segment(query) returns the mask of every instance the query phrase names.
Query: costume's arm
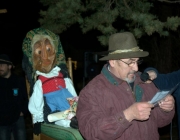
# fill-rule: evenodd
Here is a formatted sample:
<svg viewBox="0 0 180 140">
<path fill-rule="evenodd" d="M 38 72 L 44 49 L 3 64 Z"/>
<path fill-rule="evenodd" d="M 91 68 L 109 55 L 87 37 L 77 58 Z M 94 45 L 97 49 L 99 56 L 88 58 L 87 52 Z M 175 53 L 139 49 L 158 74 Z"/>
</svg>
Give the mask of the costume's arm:
<svg viewBox="0 0 180 140">
<path fill-rule="evenodd" d="M 44 102 L 43 97 L 42 84 L 40 80 L 37 80 L 35 84 L 33 89 L 33 93 L 30 98 L 28 106 L 29 110 L 33 116 L 33 123 L 39 122 L 43 122 L 44 121 L 43 116 L 43 110 Z"/>
<path fill-rule="evenodd" d="M 66 87 L 68 90 L 74 97 L 78 95 L 77 94 L 74 88 L 72 80 L 69 78 L 64 78 L 66 86 Z"/>
<path fill-rule="evenodd" d="M 180 82 L 180 70 L 165 74 L 159 74 L 155 68 L 149 68 L 145 69 L 145 72 L 152 70 L 155 72 L 156 72 L 157 76 L 157 78 L 153 80 L 153 81 L 157 87 L 161 90 L 169 90 L 174 87 L 174 86 Z"/>
</svg>

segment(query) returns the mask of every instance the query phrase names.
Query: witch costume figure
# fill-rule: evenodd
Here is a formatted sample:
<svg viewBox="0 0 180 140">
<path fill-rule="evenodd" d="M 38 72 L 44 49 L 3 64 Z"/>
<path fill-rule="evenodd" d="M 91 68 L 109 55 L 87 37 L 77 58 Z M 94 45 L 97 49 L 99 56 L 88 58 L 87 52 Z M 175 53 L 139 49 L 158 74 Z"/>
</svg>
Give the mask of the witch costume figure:
<svg viewBox="0 0 180 140">
<path fill-rule="evenodd" d="M 32 30 L 27 33 L 23 41 L 23 48 L 22 46 L 23 54 L 23 58 L 22 65 L 27 77 L 28 81 L 30 84 L 30 93 L 31 95 L 29 101 L 28 107 L 31 114 L 32 114 L 34 127 L 34 133 L 38 135 L 40 132 L 40 124 L 43 122 L 50 123 L 48 120 L 48 115 L 58 112 L 62 112 L 65 111 L 70 109 L 70 104 L 68 99 L 78 98 L 67 69 L 65 55 L 60 41 L 59 36 L 50 31 L 46 29 L 41 28 L 37 28 Z M 57 124 L 66 127 L 70 127 L 71 120 L 66 118 L 67 119 L 62 119 Z"/>
</svg>

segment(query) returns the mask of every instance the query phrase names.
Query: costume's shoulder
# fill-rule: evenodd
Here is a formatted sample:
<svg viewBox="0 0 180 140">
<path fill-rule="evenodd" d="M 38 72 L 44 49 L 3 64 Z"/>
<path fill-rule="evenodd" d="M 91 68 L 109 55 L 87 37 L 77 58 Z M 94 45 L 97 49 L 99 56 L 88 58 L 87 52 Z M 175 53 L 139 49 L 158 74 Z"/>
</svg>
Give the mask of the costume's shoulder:
<svg viewBox="0 0 180 140">
<path fill-rule="evenodd" d="M 63 75 L 64 78 L 70 78 L 67 66 L 66 64 L 61 63 L 59 66 L 61 70 L 60 71 Z"/>
</svg>

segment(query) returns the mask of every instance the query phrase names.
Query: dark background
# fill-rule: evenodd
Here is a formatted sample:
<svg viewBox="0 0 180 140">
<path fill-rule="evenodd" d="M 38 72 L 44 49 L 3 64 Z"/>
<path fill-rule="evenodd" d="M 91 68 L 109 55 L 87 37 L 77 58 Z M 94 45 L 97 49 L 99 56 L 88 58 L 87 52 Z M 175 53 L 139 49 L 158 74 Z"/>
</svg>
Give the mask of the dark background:
<svg viewBox="0 0 180 140">
<path fill-rule="evenodd" d="M 38 0 L 27 0 L 25 1 L 21 0 L 17 1 L 13 0 L 0 0 L 0 9 L 7 9 L 7 13 L 0 13 L 0 54 L 4 53 L 9 54 L 11 58 L 16 67 L 16 71 L 21 69 L 22 53 L 22 43 L 26 33 L 32 29 L 40 27 L 38 20 L 40 18 L 39 14 L 40 10 L 44 8 L 41 3 L 38 2 Z M 94 57 L 90 52 L 95 52 L 104 51 L 108 49 L 107 47 L 102 47 L 98 41 L 96 37 L 100 33 L 97 31 L 91 31 L 86 34 L 82 34 L 80 29 L 79 29 L 78 25 L 74 25 L 66 31 L 59 35 L 63 47 L 65 52 L 66 58 L 70 57 L 74 60 L 78 61 L 77 70 L 73 71 L 76 90 L 80 90 L 82 87 L 82 83 L 89 80 L 95 75 L 99 72 L 102 66 L 106 62 L 95 62 Z M 139 67 L 141 71 L 148 66 L 152 66 L 158 69 L 161 73 L 166 73 L 170 72 L 174 70 L 178 70 L 180 65 L 180 59 L 179 55 L 180 51 L 180 31 L 179 27 L 177 31 L 170 31 L 170 36 L 166 37 L 161 37 L 156 33 L 150 36 L 146 35 L 141 38 L 138 43 L 140 47 L 145 50 L 150 52 L 149 57 L 145 58 L 144 64 Z M 161 21 L 166 21 L 168 16 L 176 16 L 180 15 L 179 3 L 175 4 L 166 3 L 162 3 L 157 1 L 154 6 L 152 13 L 158 16 Z M 87 54 L 88 51 L 91 59 L 86 59 L 85 53 Z M 86 77 L 86 73 L 90 73 L 88 78 Z M 117 26 L 119 23 L 117 20 Z M 19 73 L 23 73 L 20 70 Z M 100 56 L 96 56 L 99 58 Z M 89 70 L 90 65 L 91 67 Z"/>
<path fill-rule="evenodd" d="M 22 42 L 26 35 L 26 33 L 35 28 L 41 27 L 38 21 L 39 17 L 40 18 L 39 14 L 40 10 L 44 8 L 41 3 L 36 0 L 27 0 L 25 1 L 21 0 L 17 1 L 11 0 L 0 0 L 0 9 L 7 9 L 7 13 L 1 13 L 0 16 L 0 54 L 8 54 L 16 67 L 15 68 L 16 73 L 23 74 L 21 67 L 22 55 Z M 101 68 L 104 63 L 100 61 L 98 67 L 95 61 L 92 52 L 100 51 L 108 49 L 103 47 L 104 48 L 100 47 L 99 48 L 100 44 L 97 40 L 96 35 L 98 35 L 98 31 L 91 31 L 86 34 L 82 34 L 80 29 L 78 25 L 74 25 L 65 32 L 59 35 L 63 47 L 65 52 L 66 58 L 70 57 L 74 60 L 78 61 L 78 65 L 77 69 L 73 71 L 74 80 L 76 89 L 79 90 L 82 88 L 82 84 L 83 80 L 87 81 L 88 80 L 98 73 L 99 73 Z M 89 78 L 84 78 L 86 68 L 91 62 L 92 70 Z M 90 52 L 88 55 L 89 60 L 85 59 L 85 52 Z M 86 67 L 84 64 L 86 60 Z M 86 74 L 87 76 L 87 71 Z"/>
<path fill-rule="evenodd" d="M 43 9 L 43 7 L 41 3 L 40 3 L 36 0 L 27 0 L 25 1 L 21 0 L 17 1 L 9 0 L 1 0 L 0 3 L 0 9 L 7 9 L 7 13 L 1 13 L 0 16 L 0 34 L 1 48 L 0 53 L 6 53 L 12 56 L 14 63 L 19 63 L 19 60 L 21 60 L 22 54 L 21 49 L 23 40 L 27 32 L 31 30 L 32 29 L 40 27 L 38 20 L 40 18 L 39 13 L 40 9 Z M 67 56 L 68 57 L 77 52 L 81 52 L 82 53 L 85 51 L 90 51 L 95 50 L 99 51 L 101 48 L 99 43 L 97 40 L 96 35 L 99 33 L 95 31 L 91 31 L 84 35 L 81 32 L 78 26 L 79 25 L 74 25 L 71 27 L 65 32 L 59 35 L 64 49 Z M 78 57 L 77 55 L 78 59 L 83 59 Z"/>
<path fill-rule="evenodd" d="M 0 3 L 0 9 L 7 9 L 7 13 L 1 13 L 0 16 L 0 47 L 1 45 L 0 53 L 5 53 L 11 56 L 12 59 L 16 66 L 21 60 L 22 56 L 21 46 L 22 48 L 22 43 L 23 39 L 28 31 L 34 28 L 40 27 L 38 22 L 40 5 L 36 0 L 26 1 L 18 0 L 20 1 L 8 0 L 1 0 Z"/>
</svg>

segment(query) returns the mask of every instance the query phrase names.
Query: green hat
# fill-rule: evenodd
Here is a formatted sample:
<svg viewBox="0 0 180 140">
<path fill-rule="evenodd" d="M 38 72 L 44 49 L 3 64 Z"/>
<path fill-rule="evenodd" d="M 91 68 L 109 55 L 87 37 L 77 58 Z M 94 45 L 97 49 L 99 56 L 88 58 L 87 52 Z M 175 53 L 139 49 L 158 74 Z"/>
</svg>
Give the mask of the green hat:
<svg viewBox="0 0 180 140">
<path fill-rule="evenodd" d="M 117 33 L 110 36 L 109 41 L 109 47 L 108 51 L 100 53 L 103 55 L 106 55 L 98 60 L 115 60 L 129 58 L 134 58 L 145 57 L 149 55 L 149 53 L 145 51 L 144 51 L 137 46 L 137 43 L 135 38 L 133 34 L 129 32 L 125 32 L 121 33 Z"/>
</svg>

